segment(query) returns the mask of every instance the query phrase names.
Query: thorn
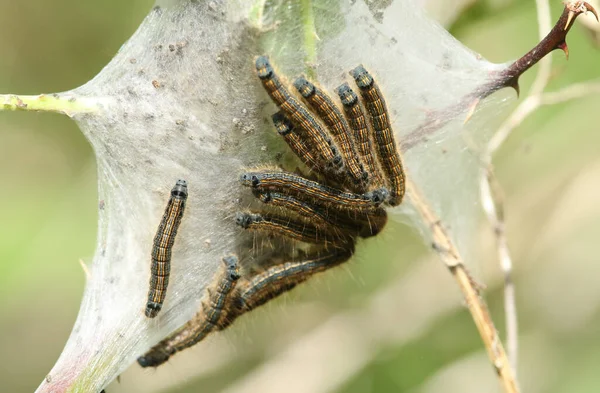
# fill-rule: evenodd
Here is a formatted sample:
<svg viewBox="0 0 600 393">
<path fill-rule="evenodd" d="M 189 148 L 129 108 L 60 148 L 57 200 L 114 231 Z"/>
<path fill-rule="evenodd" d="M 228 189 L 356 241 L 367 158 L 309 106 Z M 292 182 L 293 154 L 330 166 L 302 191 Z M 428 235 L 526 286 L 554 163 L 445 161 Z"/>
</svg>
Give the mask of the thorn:
<svg viewBox="0 0 600 393">
<path fill-rule="evenodd" d="M 570 2 L 565 2 L 565 8 L 569 10 L 568 17 L 564 28 L 565 32 L 570 26 L 574 18 L 583 13 L 587 14 L 588 11 L 593 13 L 597 20 L 600 21 L 599 15 L 595 9 L 592 5 L 584 1 L 572 1 Z"/>
<path fill-rule="evenodd" d="M 471 104 L 469 107 L 464 121 L 463 124 L 465 124 L 470 120 L 474 113 L 478 104 L 479 104 L 480 100 L 479 98 L 476 98 Z"/>
<path fill-rule="evenodd" d="M 514 89 L 517 95 L 517 98 L 519 98 L 520 94 L 520 86 L 518 81 L 518 77 L 508 82 L 506 86 Z"/>
<path fill-rule="evenodd" d="M 600 20 L 599 16 L 597 12 L 593 6 L 586 2 L 584 2 L 584 5 L 586 8 L 585 14 L 586 13 L 589 11 L 594 15 L 598 22 L 600 22 Z"/>
<path fill-rule="evenodd" d="M 88 282 L 91 278 L 91 273 L 89 269 L 85 263 L 82 259 L 79 259 L 79 263 L 85 275 L 87 281 L 88 279 Z"/>
<path fill-rule="evenodd" d="M 557 49 L 561 49 L 565 54 L 568 61 L 569 55 L 569 50 L 566 41 L 560 42 L 562 43 L 557 44 Z"/>
<path fill-rule="evenodd" d="M 567 20 L 564 27 L 565 32 L 569 27 L 571 23 L 572 22 L 575 15 L 575 12 L 572 10 L 570 10 L 568 14 Z"/>
</svg>

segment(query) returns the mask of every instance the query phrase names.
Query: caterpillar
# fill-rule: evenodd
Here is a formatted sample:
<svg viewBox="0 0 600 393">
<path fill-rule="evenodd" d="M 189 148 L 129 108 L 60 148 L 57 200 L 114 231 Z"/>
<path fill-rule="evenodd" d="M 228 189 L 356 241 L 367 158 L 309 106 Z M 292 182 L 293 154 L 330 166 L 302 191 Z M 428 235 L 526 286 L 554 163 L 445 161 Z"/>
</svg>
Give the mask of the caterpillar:
<svg viewBox="0 0 600 393">
<path fill-rule="evenodd" d="M 155 318 L 161 309 L 166 296 L 166 292 L 169 280 L 171 256 L 173 244 L 183 215 L 188 194 L 187 183 L 185 180 L 178 180 L 171 191 L 171 195 L 155 236 L 151 256 L 151 273 L 148 296 L 148 300 L 146 305 L 145 314 L 148 318 Z"/>
</svg>

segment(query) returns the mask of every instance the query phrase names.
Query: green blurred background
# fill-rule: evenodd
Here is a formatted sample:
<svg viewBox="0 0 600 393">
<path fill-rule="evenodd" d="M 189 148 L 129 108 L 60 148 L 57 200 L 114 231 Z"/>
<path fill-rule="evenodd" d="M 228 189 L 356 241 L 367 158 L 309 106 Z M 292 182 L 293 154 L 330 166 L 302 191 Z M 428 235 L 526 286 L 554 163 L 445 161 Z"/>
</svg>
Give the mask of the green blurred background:
<svg viewBox="0 0 600 393">
<path fill-rule="evenodd" d="M 382 236 L 363 244 L 351 265 L 327 274 L 243 319 L 230 331 L 212 338 L 157 370 L 142 370 L 134 365 L 106 389 L 108 393 L 168 391 L 173 392 L 393 392 L 486 393 L 500 390 L 469 315 L 449 274 L 409 228 L 391 225 Z M 515 263 L 521 338 L 519 374 L 524 392 L 599 392 L 600 332 L 600 266 L 597 249 L 600 232 L 600 137 L 598 130 L 600 95 L 538 110 L 515 133 L 495 159 L 498 175 L 507 195 L 508 232 Z M 58 114 L 0 113 L 0 282 L 0 392 L 33 392 L 58 357 L 77 314 L 85 279 L 78 260 L 89 262 L 94 251 L 96 224 L 96 168 L 91 149 L 72 121 Z M 69 90 L 93 78 L 134 31 L 154 3 L 150 0 L 117 1 L 31 0 L 24 2 L 1 0 L 0 9 L 0 93 L 35 94 Z M 535 1 L 488 0 L 474 2 L 451 26 L 451 31 L 465 44 L 492 61 L 501 62 L 520 56 L 537 41 Z M 567 62 L 559 52 L 555 56 L 551 89 L 600 77 L 600 54 L 580 24 L 570 34 L 571 59 Z M 480 242 L 490 256 L 474 269 L 487 286 L 486 296 L 499 329 L 503 332 L 502 281 L 489 232 L 483 223 Z M 534 76 L 535 68 L 522 79 L 522 91 L 526 92 Z M 552 0 L 553 22 L 563 6 Z M 294 376 L 305 375 L 305 385 L 290 384 Z"/>
</svg>

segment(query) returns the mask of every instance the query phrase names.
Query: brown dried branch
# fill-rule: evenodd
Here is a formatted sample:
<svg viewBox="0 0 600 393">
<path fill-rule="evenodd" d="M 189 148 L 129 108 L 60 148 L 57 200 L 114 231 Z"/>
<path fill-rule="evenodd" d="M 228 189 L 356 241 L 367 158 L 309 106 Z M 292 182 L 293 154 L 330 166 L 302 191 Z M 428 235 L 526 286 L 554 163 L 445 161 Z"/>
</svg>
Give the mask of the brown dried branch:
<svg viewBox="0 0 600 393">
<path fill-rule="evenodd" d="M 478 285 L 467 270 L 457 248 L 446 231 L 442 223 L 437 217 L 412 181 L 407 178 L 407 195 L 423 220 L 428 226 L 435 250 L 442 261 L 451 272 L 465 298 L 467 305 L 485 346 L 489 357 L 500 379 L 503 388 L 506 393 L 519 393 L 519 389 L 517 381 L 487 307 L 479 292 Z"/>
</svg>

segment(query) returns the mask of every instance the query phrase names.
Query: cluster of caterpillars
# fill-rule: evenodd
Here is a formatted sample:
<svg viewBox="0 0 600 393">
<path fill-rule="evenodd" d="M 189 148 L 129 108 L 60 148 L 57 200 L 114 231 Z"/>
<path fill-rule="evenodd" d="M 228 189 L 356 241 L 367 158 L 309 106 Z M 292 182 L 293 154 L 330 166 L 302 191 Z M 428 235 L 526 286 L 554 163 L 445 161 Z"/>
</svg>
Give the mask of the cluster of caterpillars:
<svg viewBox="0 0 600 393">
<path fill-rule="evenodd" d="M 256 58 L 256 72 L 264 88 L 279 110 L 272 118 L 275 128 L 295 154 L 309 169 L 308 177 L 279 170 L 260 170 L 243 173 L 240 178 L 241 184 L 251 189 L 254 196 L 264 204 L 277 208 L 237 213 L 236 223 L 246 230 L 265 233 L 312 244 L 312 250 L 303 260 L 280 263 L 254 275 L 242 276 L 237 255 L 223 257 L 223 265 L 202 303 L 202 309 L 194 318 L 137 360 L 142 367 L 158 366 L 168 360 L 170 356 L 199 342 L 212 332 L 225 329 L 238 317 L 287 291 L 316 274 L 347 261 L 353 255 L 357 239 L 378 235 L 388 220 L 384 206 L 395 206 L 401 203 L 405 192 L 405 175 L 384 98 L 374 79 L 362 65 L 350 71 L 362 99 L 345 83 L 336 88 L 343 110 L 320 88 L 303 77 L 299 77 L 293 84 L 301 99 L 292 94 L 277 74 L 266 56 Z M 173 191 L 154 243 L 151 285 L 146 312 L 147 317 L 154 317 L 160 309 L 168 280 L 168 260 L 187 195 L 179 181 Z"/>
</svg>

